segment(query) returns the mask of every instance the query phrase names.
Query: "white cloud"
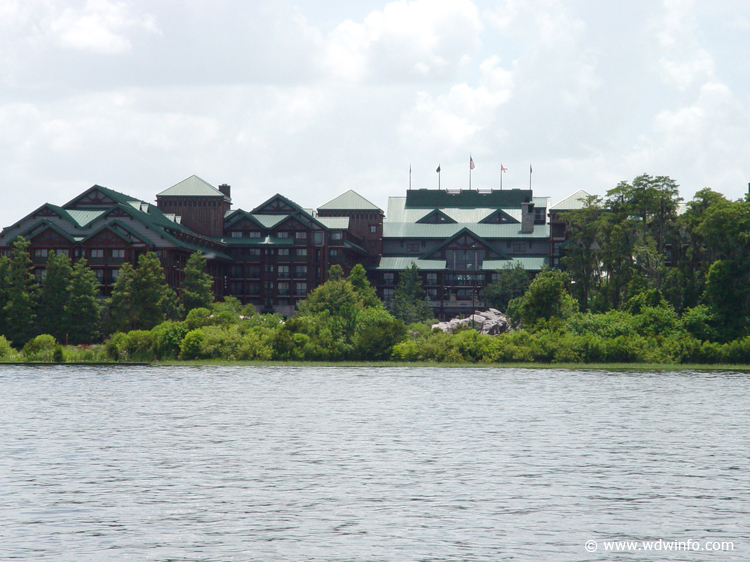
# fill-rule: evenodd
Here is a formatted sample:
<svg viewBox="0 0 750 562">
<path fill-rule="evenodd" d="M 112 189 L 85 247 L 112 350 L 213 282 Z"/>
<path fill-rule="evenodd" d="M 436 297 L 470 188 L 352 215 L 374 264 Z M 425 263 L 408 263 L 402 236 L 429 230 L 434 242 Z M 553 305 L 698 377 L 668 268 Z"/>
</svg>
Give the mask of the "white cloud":
<svg viewBox="0 0 750 562">
<path fill-rule="evenodd" d="M 87 0 L 83 7 L 67 7 L 61 13 L 55 14 L 49 24 L 49 29 L 62 46 L 105 54 L 117 54 L 129 51 L 132 45 L 124 32 L 130 27 L 139 27 L 154 32 L 158 30 L 153 17 L 142 14 L 134 14 L 126 3 L 106 0 Z"/>
<path fill-rule="evenodd" d="M 325 58 L 323 66 L 335 76 L 347 80 L 377 80 L 387 82 L 420 79 L 442 79 L 452 76 L 469 61 L 478 46 L 478 36 L 482 28 L 477 7 L 469 0 L 400 0 L 386 5 L 383 10 L 370 13 L 361 24 L 348 20 L 339 25 L 326 39 Z"/>
</svg>

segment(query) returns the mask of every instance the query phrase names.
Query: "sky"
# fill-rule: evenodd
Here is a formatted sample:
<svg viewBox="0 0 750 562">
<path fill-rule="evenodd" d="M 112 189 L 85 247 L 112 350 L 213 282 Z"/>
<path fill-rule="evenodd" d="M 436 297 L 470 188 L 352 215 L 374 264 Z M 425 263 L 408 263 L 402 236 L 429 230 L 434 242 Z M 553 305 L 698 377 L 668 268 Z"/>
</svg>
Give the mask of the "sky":
<svg viewBox="0 0 750 562">
<path fill-rule="evenodd" d="M 62 204 L 96 183 L 153 203 L 159 192 L 194 174 L 214 185 L 230 183 L 234 207 L 250 210 L 278 192 L 306 207 L 317 207 L 351 188 L 385 210 L 388 196 L 403 195 L 411 182 L 413 188 L 438 188 L 438 164 L 442 188 L 468 189 L 470 155 L 476 164 L 470 179 L 474 189 L 500 188 L 501 163 L 508 171 L 502 176 L 503 188 L 533 188 L 536 196 L 549 196 L 553 204 L 581 188 L 597 196 L 643 173 L 675 178 L 686 201 L 698 190 L 708 186 L 733 199 L 744 197 L 750 177 L 750 3 L 745 0 L 487 0 L 311 1 L 301 0 L 0 0 L 0 226 L 8 226 L 46 202 Z"/>
</svg>

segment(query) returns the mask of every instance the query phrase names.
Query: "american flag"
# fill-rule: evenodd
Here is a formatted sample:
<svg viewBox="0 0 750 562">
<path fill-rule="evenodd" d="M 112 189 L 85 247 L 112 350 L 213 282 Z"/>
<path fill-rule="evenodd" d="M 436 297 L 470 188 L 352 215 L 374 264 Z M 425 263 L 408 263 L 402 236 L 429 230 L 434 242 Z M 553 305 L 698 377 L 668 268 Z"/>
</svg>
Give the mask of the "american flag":
<svg viewBox="0 0 750 562">
<path fill-rule="evenodd" d="M 470 168 L 472 171 L 475 167 L 475 165 L 472 157 L 470 155 Z"/>
<path fill-rule="evenodd" d="M 501 170 L 502 172 L 506 172 L 509 170 L 501 164 Z"/>
</svg>

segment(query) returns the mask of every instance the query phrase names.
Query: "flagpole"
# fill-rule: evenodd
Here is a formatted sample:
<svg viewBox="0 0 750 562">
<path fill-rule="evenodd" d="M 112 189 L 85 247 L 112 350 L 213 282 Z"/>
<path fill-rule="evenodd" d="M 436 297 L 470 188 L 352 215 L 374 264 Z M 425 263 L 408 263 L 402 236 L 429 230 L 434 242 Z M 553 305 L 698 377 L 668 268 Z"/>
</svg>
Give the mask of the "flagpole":
<svg viewBox="0 0 750 562">
<path fill-rule="evenodd" d="M 436 170 L 436 172 L 438 173 L 439 183 L 438 188 L 440 191 L 441 187 L 441 165 L 439 164 Z"/>
<path fill-rule="evenodd" d="M 529 187 L 530 191 L 532 188 L 532 173 L 533 171 L 531 163 L 530 165 L 530 172 Z"/>
<path fill-rule="evenodd" d="M 501 162 L 501 167 L 500 190 L 504 189 L 503 188 L 503 166 Z"/>
<path fill-rule="evenodd" d="M 411 186 L 412 184 L 411 180 L 412 174 L 412 168 L 410 163 L 409 176 L 409 188 L 407 189 L 411 190 Z"/>
</svg>

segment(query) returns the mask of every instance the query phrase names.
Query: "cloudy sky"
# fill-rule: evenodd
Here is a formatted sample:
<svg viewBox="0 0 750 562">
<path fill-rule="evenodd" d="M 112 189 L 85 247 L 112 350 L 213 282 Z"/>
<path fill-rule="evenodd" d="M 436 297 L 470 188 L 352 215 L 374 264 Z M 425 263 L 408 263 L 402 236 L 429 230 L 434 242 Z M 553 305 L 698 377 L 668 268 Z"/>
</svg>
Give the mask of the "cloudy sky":
<svg viewBox="0 0 750 562">
<path fill-rule="evenodd" d="M 339 0 L 0 0 L 0 226 L 8 225 L 45 202 L 61 204 L 95 183 L 153 202 L 156 193 L 195 173 L 213 185 L 231 183 L 235 207 L 250 209 L 278 191 L 305 206 L 315 207 L 351 188 L 385 209 L 387 197 L 407 190 L 411 165 L 413 187 L 437 188 L 436 166 L 442 165 L 442 187 L 467 188 L 469 154 L 474 157 L 473 188 L 499 188 L 501 162 L 505 166 L 504 187 L 528 187 L 531 163 L 535 193 L 556 201 L 581 188 L 597 195 L 644 172 L 674 177 L 686 199 L 707 185 L 733 198 L 742 197 L 750 180 L 750 3 L 745 0 L 420 0 L 343 2 Z"/>
</svg>

